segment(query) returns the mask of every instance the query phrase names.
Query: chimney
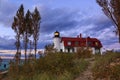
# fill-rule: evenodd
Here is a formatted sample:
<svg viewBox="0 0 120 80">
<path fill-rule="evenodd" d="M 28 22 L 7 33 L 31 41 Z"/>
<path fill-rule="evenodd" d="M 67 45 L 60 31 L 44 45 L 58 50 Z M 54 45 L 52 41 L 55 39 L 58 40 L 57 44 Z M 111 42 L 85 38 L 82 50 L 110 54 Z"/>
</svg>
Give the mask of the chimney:
<svg viewBox="0 0 120 80">
<path fill-rule="evenodd" d="M 77 38 L 79 38 L 79 35 L 77 35 Z"/>
<path fill-rule="evenodd" d="M 80 32 L 80 38 L 82 38 L 82 34 Z"/>
</svg>

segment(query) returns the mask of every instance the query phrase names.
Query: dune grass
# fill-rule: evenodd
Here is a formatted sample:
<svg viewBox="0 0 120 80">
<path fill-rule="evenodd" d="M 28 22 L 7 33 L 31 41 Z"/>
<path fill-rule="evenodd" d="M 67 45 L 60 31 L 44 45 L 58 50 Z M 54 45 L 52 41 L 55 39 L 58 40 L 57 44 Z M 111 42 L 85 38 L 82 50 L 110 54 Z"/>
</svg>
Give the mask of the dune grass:
<svg viewBox="0 0 120 80">
<path fill-rule="evenodd" d="M 97 55 L 95 58 L 95 63 L 93 69 L 93 75 L 95 80 L 99 78 L 99 79 L 114 80 L 120 80 L 120 53 L 116 52 L 109 52 L 104 55 Z"/>
<path fill-rule="evenodd" d="M 25 64 L 21 65 L 17 65 L 14 63 L 12 63 L 9 69 L 9 71 L 8 76 L 10 80 L 72 80 L 76 77 L 86 69 L 88 65 L 88 62 L 83 59 L 79 59 L 75 57 L 75 54 L 67 53 L 50 53 L 46 55 L 46 56 L 36 60 L 29 61 Z"/>
</svg>

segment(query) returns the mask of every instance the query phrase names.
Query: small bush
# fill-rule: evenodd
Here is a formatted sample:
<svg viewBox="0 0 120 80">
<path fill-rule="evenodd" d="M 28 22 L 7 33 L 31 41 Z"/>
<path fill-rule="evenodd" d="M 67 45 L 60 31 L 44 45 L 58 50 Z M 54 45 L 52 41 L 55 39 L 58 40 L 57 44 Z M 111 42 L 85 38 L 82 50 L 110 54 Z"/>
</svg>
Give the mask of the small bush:
<svg viewBox="0 0 120 80">
<path fill-rule="evenodd" d="M 51 54 L 50 54 L 45 57 L 38 60 L 37 63 L 39 64 L 36 65 L 36 69 L 40 71 L 38 72 L 48 72 L 52 74 L 58 75 L 61 74 L 66 70 L 72 69 L 70 68 L 74 65 L 73 61 L 73 57 L 72 54 L 66 54 L 62 53 L 64 54 L 59 53 L 53 54 L 55 53 Z"/>
<path fill-rule="evenodd" d="M 80 58 L 88 58 L 92 57 L 92 52 L 89 48 L 85 48 L 82 47 L 78 48 L 77 49 L 77 53 L 75 53 L 75 57 L 79 59 Z"/>
</svg>

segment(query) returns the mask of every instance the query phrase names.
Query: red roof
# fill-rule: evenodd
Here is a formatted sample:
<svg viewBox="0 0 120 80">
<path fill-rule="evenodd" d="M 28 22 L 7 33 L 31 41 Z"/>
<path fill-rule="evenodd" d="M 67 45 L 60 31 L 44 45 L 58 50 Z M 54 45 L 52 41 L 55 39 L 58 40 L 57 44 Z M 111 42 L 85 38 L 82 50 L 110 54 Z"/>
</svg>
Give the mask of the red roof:
<svg viewBox="0 0 120 80">
<path fill-rule="evenodd" d="M 77 38 L 69 37 L 61 37 L 61 41 L 63 41 L 65 47 L 87 47 L 85 46 L 92 47 L 101 48 L 102 46 L 101 42 L 97 39 L 95 38 L 91 38 L 89 37 L 85 38 L 75 37 Z"/>
</svg>

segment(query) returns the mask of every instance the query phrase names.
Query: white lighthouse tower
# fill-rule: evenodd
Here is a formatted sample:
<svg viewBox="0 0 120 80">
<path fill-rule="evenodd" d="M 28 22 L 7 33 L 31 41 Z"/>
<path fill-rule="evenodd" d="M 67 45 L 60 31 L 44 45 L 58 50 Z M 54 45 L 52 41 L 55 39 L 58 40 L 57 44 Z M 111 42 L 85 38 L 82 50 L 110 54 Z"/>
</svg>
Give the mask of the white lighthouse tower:
<svg viewBox="0 0 120 80">
<path fill-rule="evenodd" d="M 61 42 L 60 34 L 57 30 L 55 33 L 54 31 L 54 49 L 56 49 L 59 53 L 60 49 L 60 40 Z"/>
</svg>

